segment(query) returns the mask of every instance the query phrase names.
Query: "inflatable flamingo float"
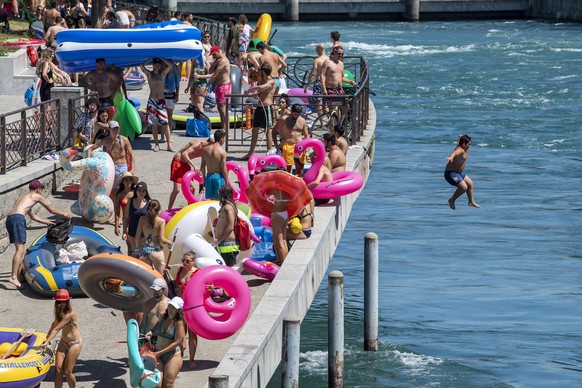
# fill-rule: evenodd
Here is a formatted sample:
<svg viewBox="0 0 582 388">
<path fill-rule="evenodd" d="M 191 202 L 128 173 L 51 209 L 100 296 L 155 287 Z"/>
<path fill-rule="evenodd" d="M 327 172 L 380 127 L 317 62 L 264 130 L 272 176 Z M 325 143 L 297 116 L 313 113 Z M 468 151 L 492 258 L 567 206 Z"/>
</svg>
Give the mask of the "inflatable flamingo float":
<svg viewBox="0 0 582 388">
<path fill-rule="evenodd" d="M 275 154 L 269 154 L 264 156 L 257 158 L 257 163 L 255 169 L 255 174 L 259 173 L 270 164 L 274 164 L 278 168 L 282 168 L 287 172 L 287 166 L 285 160 L 281 155 Z"/>
<path fill-rule="evenodd" d="M 314 198 L 334 198 L 350 194 L 360 189 L 363 184 L 363 178 L 359 173 L 350 171 L 344 171 L 342 172 L 336 172 L 332 173 L 333 180 L 330 182 L 322 182 L 310 189 Z M 297 157 L 309 147 L 312 147 L 316 153 L 315 158 L 312 162 L 312 167 L 302 176 L 307 185 L 312 182 L 317 178 L 320 167 L 323 165 L 326 153 L 324 144 L 320 139 L 310 138 L 299 141 L 295 146 L 295 157 Z"/>
</svg>

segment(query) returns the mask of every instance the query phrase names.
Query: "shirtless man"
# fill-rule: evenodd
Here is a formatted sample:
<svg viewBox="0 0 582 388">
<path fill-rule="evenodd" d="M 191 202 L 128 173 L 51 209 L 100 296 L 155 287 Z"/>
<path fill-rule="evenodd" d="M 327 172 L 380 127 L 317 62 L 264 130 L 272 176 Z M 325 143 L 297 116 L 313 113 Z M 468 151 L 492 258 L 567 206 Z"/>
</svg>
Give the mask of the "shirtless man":
<svg viewBox="0 0 582 388">
<path fill-rule="evenodd" d="M 276 87 L 275 94 L 278 94 L 279 89 L 281 85 L 279 75 L 287 66 L 283 58 L 268 49 L 267 45 L 263 42 L 259 42 L 256 46 L 261 55 L 259 59 L 259 65 L 266 63 L 270 65 L 271 69 L 271 78 L 275 81 Z"/>
<path fill-rule="evenodd" d="M 219 199 L 219 190 L 226 182 L 227 173 L 226 162 L 227 154 L 225 150 L 221 148 L 225 141 L 225 132 L 221 130 L 216 130 L 214 134 L 214 143 L 205 147 L 202 152 L 201 172 L 204 179 L 204 184 L 200 186 L 200 191 L 205 189 L 207 199 Z"/>
<path fill-rule="evenodd" d="M 55 49 L 57 48 L 55 42 L 57 34 L 61 31 L 67 29 L 66 23 L 60 15 L 55 20 L 55 24 L 47 29 L 45 35 L 45 39 L 47 47 L 51 47 Z"/>
<path fill-rule="evenodd" d="M 127 137 L 120 135 L 120 127 L 118 121 L 109 121 L 109 135 L 103 139 L 98 140 L 95 144 L 91 146 L 90 150 L 102 147 L 105 152 L 109 153 L 114 163 L 115 173 L 115 178 L 110 197 L 115 198 L 118 188 L 118 180 L 120 179 L 124 172 L 128 171 L 134 174 L 136 159 L 130 142 Z M 128 162 L 128 157 L 131 165 L 131 169 L 129 169 Z"/>
<path fill-rule="evenodd" d="M 168 209 L 172 209 L 176 198 L 181 188 L 182 177 L 187 172 L 193 170 L 198 174 L 202 174 L 201 173 L 192 160 L 202 156 L 202 152 L 204 148 L 212 143 L 211 139 L 205 140 L 194 139 L 177 151 L 172 160 L 170 172 L 170 179 L 173 183 L 173 189 L 169 199 Z"/>
<path fill-rule="evenodd" d="M 215 84 L 214 90 L 217 107 L 220 117 L 222 131 L 226 134 L 228 131 L 229 120 L 227 106 L 228 102 L 226 96 L 232 92 L 232 86 L 230 80 L 230 64 L 225 55 L 221 53 L 220 47 L 213 45 L 210 51 L 210 56 L 214 61 L 211 66 L 208 73 L 210 77 L 209 85 Z M 194 74 L 194 79 L 198 78 L 198 74 Z"/>
<path fill-rule="evenodd" d="M 330 133 L 325 133 L 323 136 L 323 140 L 327 150 L 328 150 L 328 155 L 329 163 L 328 167 L 331 172 L 340 172 L 346 170 L 346 157 L 343 152 L 336 144 L 336 136 Z"/>
<path fill-rule="evenodd" d="M 147 121 L 152 127 L 152 132 L 154 143 L 153 152 L 159 152 L 158 129 L 158 124 L 167 141 L 167 150 L 173 152 L 171 145 L 171 137 L 168 116 L 166 106 L 166 101 L 164 97 L 165 77 L 172 69 L 173 64 L 165 59 L 157 58 L 153 58 L 153 70 L 151 71 L 145 67 L 145 62 L 140 66 L 148 80 L 150 91 L 147 107 Z"/>
<path fill-rule="evenodd" d="M 160 278 L 156 278 L 153 282 L 150 288 L 154 290 L 154 296 L 145 303 L 140 325 L 140 333 L 145 335 L 156 327 L 166 311 L 170 300 L 164 293 L 167 286 L 166 282 Z"/>
<path fill-rule="evenodd" d="M 273 145 L 273 141 L 271 131 L 273 120 L 273 106 L 276 86 L 275 82 L 271 76 L 271 66 L 264 62 L 259 69 L 260 73 L 259 84 L 248 89 L 244 94 L 257 94 L 260 105 L 256 107 L 253 122 L 252 137 L 249 152 L 242 159 L 248 159 L 253 154 L 256 147 L 260 128 L 265 128 L 267 143 L 267 147 L 270 151 Z"/>
<path fill-rule="evenodd" d="M 55 25 L 57 16 L 58 18 L 62 14 L 58 11 L 57 6 L 57 2 L 56 0 L 52 0 L 49 4 L 50 4 L 50 9 L 46 10 L 41 20 L 42 20 L 44 27 L 44 31 L 47 32 L 50 27 L 54 25 Z"/>
<path fill-rule="evenodd" d="M 349 147 L 348 143 L 345 137 L 344 136 L 345 128 L 341 125 L 334 125 L 333 132 L 336 138 L 336 145 L 341 149 L 345 156 L 347 154 Z"/>
<path fill-rule="evenodd" d="M 303 169 L 306 159 L 306 157 L 304 153 L 295 157 L 294 152 L 295 144 L 301 140 L 309 137 L 308 128 L 305 119 L 301 116 L 302 108 L 300 104 L 293 104 L 291 108 L 291 115 L 281 118 L 276 124 L 273 130 L 273 139 L 276 147 L 281 153 L 286 162 L 288 172 L 291 173 L 294 164 L 297 176 L 303 176 Z M 280 137 L 280 145 L 277 139 L 278 133 Z"/>
<path fill-rule="evenodd" d="M 123 12 L 127 14 L 129 22 L 129 27 L 127 28 L 133 28 L 135 25 L 136 19 L 134 15 L 131 11 L 127 10 L 123 9 L 125 10 L 121 10 L 118 12 Z"/>
<path fill-rule="evenodd" d="M 457 146 L 450 156 L 446 158 L 447 162 L 444 175 L 447 182 L 457 188 L 453 195 L 448 201 L 450 208 L 455 210 L 455 203 L 456 199 L 466 192 L 468 199 L 468 205 L 478 208 L 480 207 L 474 200 L 473 191 L 474 187 L 472 179 L 464 173 L 469 148 L 471 147 L 472 141 L 468 135 L 464 134 L 459 137 Z"/>
<path fill-rule="evenodd" d="M 342 46 L 337 46 L 332 49 L 329 59 L 325 61 L 322 68 L 321 77 L 322 88 L 325 95 L 345 95 L 344 91 L 342 87 L 342 82 L 347 82 L 353 85 L 357 84 L 353 81 L 349 80 L 343 76 L 344 72 L 344 66 L 343 62 L 344 50 Z"/>
<path fill-rule="evenodd" d="M 312 81 L 315 76 L 315 79 L 313 85 L 313 95 L 323 95 L 323 89 L 321 81 L 321 75 L 323 67 L 324 62 L 330 58 L 325 54 L 325 46 L 321 43 L 316 46 L 316 52 L 318 56 L 314 60 L 312 69 L 309 75 L 308 80 L 304 88 L 304 93 L 306 93 L 308 88 Z M 319 115 L 323 112 L 322 105 L 322 98 L 310 98 L 310 104 L 315 104 L 317 111 Z"/>
<path fill-rule="evenodd" d="M 18 275 L 21 269 L 23 257 L 25 252 L 26 236 L 26 221 L 25 216 L 29 215 L 31 219 L 40 223 L 47 225 L 52 225 L 52 222 L 37 215 L 30 210 L 39 202 L 46 210 L 53 214 L 71 218 L 73 214 L 62 212 L 52 206 L 41 193 L 44 187 L 43 183 L 37 180 L 33 180 L 29 185 L 29 192 L 20 196 L 16 201 L 9 213 L 6 219 L 6 229 L 8 233 L 10 243 L 14 244 L 15 248 L 15 252 L 12 261 L 11 277 L 8 281 L 20 289 L 22 286 L 18 279 Z"/>
<path fill-rule="evenodd" d="M 103 108 L 114 105 L 113 100 L 116 93 L 120 90 L 123 83 L 123 78 L 118 73 L 107 70 L 106 67 L 105 59 L 99 57 L 96 61 L 96 69 L 88 72 L 79 82 L 79 85 L 90 89 L 98 93 L 99 100 Z"/>
</svg>

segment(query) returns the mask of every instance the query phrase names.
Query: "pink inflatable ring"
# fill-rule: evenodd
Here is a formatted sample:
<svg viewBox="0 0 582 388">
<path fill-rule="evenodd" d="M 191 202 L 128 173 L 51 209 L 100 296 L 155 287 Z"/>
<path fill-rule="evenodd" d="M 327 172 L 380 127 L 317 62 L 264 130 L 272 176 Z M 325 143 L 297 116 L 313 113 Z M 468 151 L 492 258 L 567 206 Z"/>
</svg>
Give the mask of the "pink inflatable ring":
<svg viewBox="0 0 582 388">
<path fill-rule="evenodd" d="M 210 340 L 218 340 L 230 337 L 244 324 L 250 312 L 251 304 L 251 295 L 250 290 L 244 278 L 234 269 L 224 266 L 210 266 L 198 270 L 188 283 L 183 295 L 184 303 L 183 312 L 187 324 L 197 335 Z M 222 302 L 218 302 L 214 300 L 208 286 L 216 288 L 222 288 L 229 297 Z"/>
</svg>

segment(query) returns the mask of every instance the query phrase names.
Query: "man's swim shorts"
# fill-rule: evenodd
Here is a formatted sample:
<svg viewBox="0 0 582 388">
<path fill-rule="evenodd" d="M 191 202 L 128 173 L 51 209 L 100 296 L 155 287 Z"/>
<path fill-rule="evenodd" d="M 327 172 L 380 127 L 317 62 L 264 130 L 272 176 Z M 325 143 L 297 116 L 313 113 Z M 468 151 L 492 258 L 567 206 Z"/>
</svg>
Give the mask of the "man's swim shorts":
<svg viewBox="0 0 582 388">
<path fill-rule="evenodd" d="M 216 87 L 214 90 L 216 102 L 216 104 L 220 105 L 224 105 L 228 103 L 226 96 L 227 94 L 231 94 L 232 88 L 232 86 L 230 82 L 218 85 Z"/>
<path fill-rule="evenodd" d="M 452 171 L 445 171 L 444 173 L 444 177 L 448 183 L 456 187 L 457 186 L 464 180 L 466 175 L 464 172 Z"/>
<path fill-rule="evenodd" d="M 26 220 L 24 215 L 20 214 L 12 214 L 7 216 L 5 223 L 6 223 L 6 228 L 9 235 L 9 239 L 10 243 L 26 243 Z"/>
</svg>

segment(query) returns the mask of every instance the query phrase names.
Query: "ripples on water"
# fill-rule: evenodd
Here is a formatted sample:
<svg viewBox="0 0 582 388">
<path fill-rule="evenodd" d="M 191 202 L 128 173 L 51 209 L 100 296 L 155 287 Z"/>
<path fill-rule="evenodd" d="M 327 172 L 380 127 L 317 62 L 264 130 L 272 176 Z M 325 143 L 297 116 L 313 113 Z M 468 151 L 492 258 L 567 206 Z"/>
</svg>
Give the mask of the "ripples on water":
<svg viewBox="0 0 582 388">
<path fill-rule="evenodd" d="M 346 319 L 345 386 L 456 387 L 537 387 L 582 385 L 582 246 L 581 240 L 582 82 L 582 25 L 519 21 L 472 22 L 382 23 L 306 23 L 281 25 L 274 42 L 291 54 L 312 54 L 318 41 L 326 41 L 330 30 L 340 30 L 348 55 L 364 55 L 373 70 L 371 85 L 378 114 L 376 153 L 371 178 L 357 202 L 330 268 L 345 272 Z M 301 386 L 325 386 L 327 379 L 327 319 L 327 282 L 326 278 L 302 326 Z M 371 230 L 380 236 L 380 350 L 373 354 L 363 352 L 363 236 Z M 474 138 L 466 170 L 476 184 L 475 196 L 482 209 L 467 208 L 464 195 L 458 200 L 456 212 L 449 209 L 446 202 L 454 190 L 441 177 L 446 158 L 460 133 L 467 133 Z"/>
</svg>

